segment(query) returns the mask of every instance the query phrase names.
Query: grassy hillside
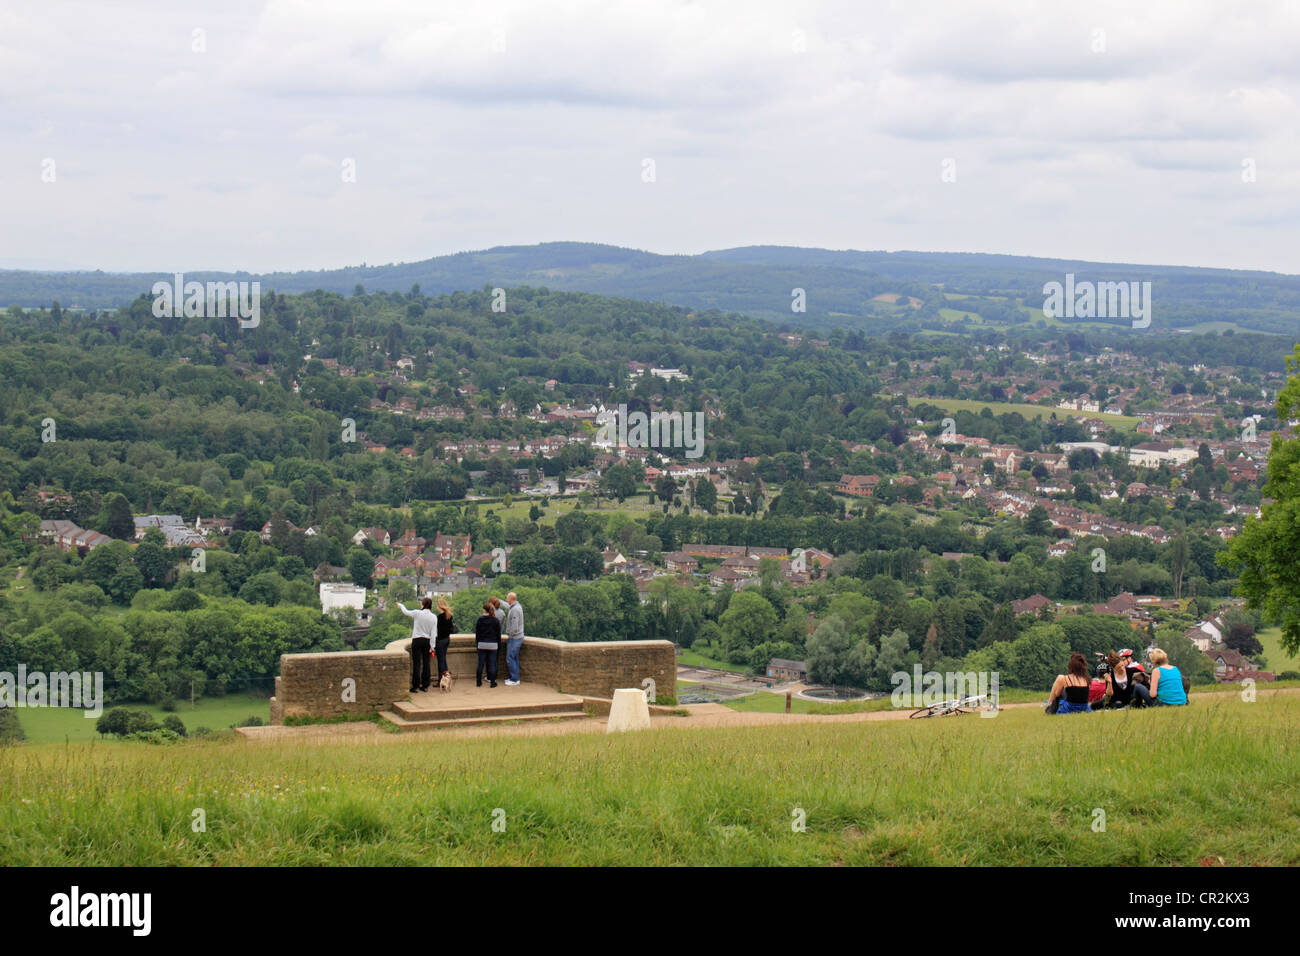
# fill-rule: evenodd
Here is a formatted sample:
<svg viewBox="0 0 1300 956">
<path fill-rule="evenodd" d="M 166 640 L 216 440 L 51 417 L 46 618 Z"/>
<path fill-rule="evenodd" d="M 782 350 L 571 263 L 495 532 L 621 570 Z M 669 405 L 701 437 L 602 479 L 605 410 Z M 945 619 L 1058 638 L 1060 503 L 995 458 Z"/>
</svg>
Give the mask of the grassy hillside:
<svg viewBox="0 0 1300 956">
<path fill-rule="evenodd" d="M 1033 708 L 1005 711 L 998 717 L 646 732 L 641 734 L 459 739 L 388 736 L 379 744 L 252 744 L 242 741 L 191 742 L 170 746 L 102 744 L 0 748 L 0 853 L 9 865 L 121 865 L 686 864 L 1191 865 L 1221 857 L 1227 864 L 1299 864 L 1300 754 L 1292 744 L 1300 727 L 1300 695 L 1264 695 L 1252 705 L 1231 694 L 1208 695 L 1188 708 L 1052 719 Z M 192 831 L 195 808 L 206 811 L 207 832 Z M 806 833 L 791 828 L 800 811 L 806 812 Z M 1093 831 L 1098 809 L 1105 812 L 1105 832 Z"/>
</svg>

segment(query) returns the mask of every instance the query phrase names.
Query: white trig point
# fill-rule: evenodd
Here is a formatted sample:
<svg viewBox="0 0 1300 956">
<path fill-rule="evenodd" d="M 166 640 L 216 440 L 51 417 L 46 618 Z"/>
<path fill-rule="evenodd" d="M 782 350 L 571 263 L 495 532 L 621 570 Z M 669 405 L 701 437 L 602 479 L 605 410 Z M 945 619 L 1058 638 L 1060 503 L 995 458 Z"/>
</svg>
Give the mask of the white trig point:
<svg viewBox="0 0 1300 956">
<path fill-rule="evenodd" d="M 651 724 L 646 695 L 641 688 L 615 689 L 607 726 L 607 733 L 635 730 L 649 729 Z"/>
</svg>

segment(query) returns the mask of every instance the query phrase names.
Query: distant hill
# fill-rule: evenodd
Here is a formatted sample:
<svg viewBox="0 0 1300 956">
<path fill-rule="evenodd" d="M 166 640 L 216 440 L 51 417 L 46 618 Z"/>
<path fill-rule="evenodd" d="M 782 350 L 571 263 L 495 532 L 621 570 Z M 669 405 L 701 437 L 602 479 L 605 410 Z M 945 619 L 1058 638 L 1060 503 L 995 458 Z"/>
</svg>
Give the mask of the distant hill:
<svg viewBox="0 0 1300 956">
<path fill-rule="evenodd" d="M 746 314 L 797 327 L 817 328 L 842 327 L 869 331 L 952 327 L 952 331 L 974 331 L 986 323 L 1000 326 L 1041 321 L 1042 285 L 1072 272 L 1080 279 L 1152 281 L 1158 329 L 1216 323 L 1274 332 L 1294 333 L 1300 321 L 1300 276 L 1264 272 L 1102 263 L 974 253 L 879 252 L 754 245 L 693 255 L 663 255 L 601 244 L 557 242 L 537 245 L 500 247 L 404 263 L 327 270 L 255 274 L 215 272 L 186 273 L 192 280 L 259 280 L 264 291 L 302 292 L 320 289 L 349 295 L 358 284 L 368 291 L 408 292 L 416 283 L 428 295 L 490 287 L 539 286 Z M 127 304 L 170 273 L 51 272 L 0 270 L 0 305 L 109 308 Z M 791 311 L 794 289 L 805 290 L 806 312 Z M 889 302 L 892 294 L 922 300 Z"/>
</svg>

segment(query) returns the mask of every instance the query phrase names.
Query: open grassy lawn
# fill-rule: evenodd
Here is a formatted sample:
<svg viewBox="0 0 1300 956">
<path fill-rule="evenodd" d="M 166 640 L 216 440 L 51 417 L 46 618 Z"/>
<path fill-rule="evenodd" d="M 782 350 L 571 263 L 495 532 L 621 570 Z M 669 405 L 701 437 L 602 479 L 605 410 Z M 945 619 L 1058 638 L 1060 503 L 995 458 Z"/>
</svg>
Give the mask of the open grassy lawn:
<svg viewBox="0 0 1300 956">
<path fill-rule="evenodd" d="M 1261 644 L 1268 663 L 1268 669 L 1275 673 L 1292 670 L 1300 672 L 1300 656 L 1289 656 L 1281 645 L 1281 627 L 1274 627 L 1259 630 L 1256 635 Z"/>
<path fill-rule="evenodd" d="M 747 667 L 727 662 L 723 656 L 722 648 L 713 646 L 708 642 L 698 641 L 689 648 L 684 648 L 677 657 L 678 666 L 703 667 L 739 673 L 747 673 Z"/>
<path fill-rule="evenodd" d="M 0 748 L 0 854 L 8 865 L 130 865 L 685 864 L 1194 865 L 1204 860 L 1250 865 L 1300 865 L 1300 747 L 1300 695 L 1262 692 L 1258 703 L 1245 704 L 1232 694 L 1206 695 L 1192 707 L 1052 719 L 1032 708 L 1005 711 L 997 717 L 654 731 L 628 734 L 442 739 L 394 734 L 377 743 L 251 743 L 238 738 L 159 745 L 101 742 Z M 195 809 L 204 810 L 206 830 L 194 833 Z M 799 810 L 806 812 L 806 831 L 791 826 Z M 1093 831 L 1102 811 L 1105 831 Z"/>
<path fill-rule="evenodd" d="M 792 697 L 791 712 L 829 715 L 894 710 L 890 696 L 862 701 L 831 703 L 814 702 Z M 759 691 L 754 694 L 721 703 L 739 712 L 784 713 L 785 693 Z M 1001 703 L 1021 703 L 1045 701 L 1048 693 L 1010 688 L 1002 688 L 999 693 Z"/>
<path fill-rule="evenodd" d="M 647 500 L 648 491 L 644 491 L 631 498 L 627 499 L 622 503 L 606 498 L 601 499 L 599 509 L 593 503 L 583 509 L 590 515 L 607 516 L 621 510 L 635 517 L 643 518 L 652 513 L 662 514 L 662 503 L 657 500 L 652 506 Z M 480 513 L 485 516 L 489 510 L 504 519 L 510 517 L 527 520 L 531 504 L 541 505 L 541 498 L 533 499 L 516 495 L 508 509 L 499 502 L 488 504 L 480 504 Z M 578 503 L 576 496 L 550 497 L 550 504 L 543 509 L 545 513 L 539 520 L 538 524 L 553 525 L 557 518 L 573 510 Z"/>
<path fill-rule="evenodd" d="M 911 405 L 930 404 L 950 412 L 966 410 L 978 414 L 984 408 L 989 408 L 994 415 L 1017 413 L 1029 420 L 1039 417 L 1047 421 L 1054 412 L 1059 419 L 1076 418 L 1095 418 L 1117 426 L 1132 427 L 1139 423 L 1136 417 L 1099 412 L 1095 413 L 1051 408 L 1037 405 L 1017 403 L 1002 403 L 923 396 L 909 399 Z"/>
<path fill-rule="evenodd" d="M 190 733 L 200 726 L 215 730 L 227 728 L 251 716 L 257 716 L 265 722 L 269 721 L 269 702 L 267 698 L 247 693 L 198 699 L 195 709 L 191 709 L 188 701 L 178 703 L 174 713 L 181 718 Z M 96 719 L 85 717 L 83 711 L 64 708 L 35 708 L 15 710 L 28 744 L 54 743 L 92 741 L 100 738 L 95 729 Z M 138 704 L 123 704 L 125 708 L 149 711 L 160 722 L 167 713 L 156 705 Z"/>
<path fill-rule="evenodd" d="M 762 691 L 730 700 L 718 701 L 726 706 L 739 712 L 783 713 L 785 708 L 785 694 Z M 816 704 L 796 698 L 791 699 L 791 712 L 796 714 L 809 713 Z"/>
</svg>

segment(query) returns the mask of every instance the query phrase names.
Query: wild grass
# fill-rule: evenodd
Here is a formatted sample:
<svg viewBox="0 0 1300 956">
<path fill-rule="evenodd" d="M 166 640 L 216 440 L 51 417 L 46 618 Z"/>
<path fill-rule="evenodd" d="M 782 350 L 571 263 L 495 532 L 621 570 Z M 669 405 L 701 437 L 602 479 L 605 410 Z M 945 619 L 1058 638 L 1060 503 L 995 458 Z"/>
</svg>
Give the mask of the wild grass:
<svg viewBox="0 0 1300 956">
<path fill-rule="evenodd" d="M 1293 743 L 1300 728 L 1300 695 L 1262 693 L 1254 704 L 1230 694 L 1207 695 L 1188 708 L 1050 718 L 1033 708 L 1004 711 L 994 719 L 971 717 L 716 729 L 659 730 L 629 734 L 437 739 L 417 735 L 382 738 L 380 742 L 254 744 L 243 740 L 198 740 L 165 746 L 105 742 L 0 747 L 0 856 L 10 865 L 181 865 L 630 864 L 1189 865 L 1222 857 L 1227 864 L 1300 864 L 1300 753 Z M 206 829 L 196 833 L 196 810 L 203 810 Z"/>
</svg>

